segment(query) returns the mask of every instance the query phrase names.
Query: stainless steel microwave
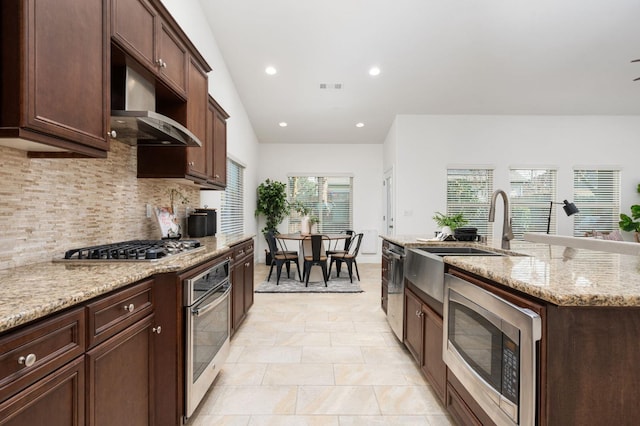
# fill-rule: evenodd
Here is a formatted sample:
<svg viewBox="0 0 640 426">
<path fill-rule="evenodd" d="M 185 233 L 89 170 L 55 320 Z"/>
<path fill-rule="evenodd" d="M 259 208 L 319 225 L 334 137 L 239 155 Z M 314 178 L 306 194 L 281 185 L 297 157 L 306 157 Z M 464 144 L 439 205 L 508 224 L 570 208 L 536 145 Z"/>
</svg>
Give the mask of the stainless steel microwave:
<svg viewBox="0 0 640 426">
<path fill-rule="evenodd" d="M 536 413 L 536 343 L 541 337 L 541 320 L 539 315 L 529 309 L 519 307 L 467 281 L 449 274 L 445 274 L 445 292 L 443 312 L 444 331 L 443 358 L 448 367 L 497 425 L 535 425 Z"/>
</svg>

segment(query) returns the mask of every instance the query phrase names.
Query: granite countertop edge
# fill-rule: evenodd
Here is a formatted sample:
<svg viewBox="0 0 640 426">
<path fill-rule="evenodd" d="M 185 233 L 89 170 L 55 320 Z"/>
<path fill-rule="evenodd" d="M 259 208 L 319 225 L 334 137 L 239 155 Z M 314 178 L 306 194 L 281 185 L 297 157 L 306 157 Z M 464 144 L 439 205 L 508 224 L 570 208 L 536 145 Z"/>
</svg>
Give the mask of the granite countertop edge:
<svg viewBox="0 0 640 426">
<path fill-rule="evenodd" d="M 0 333 L 71 307 L 158 274 L 183 271 L 208 261 L 230 250 L 232 246 L 249 240 L 255 236 L 250 234 L 234 236 L 207 237 L 198 239 L 204 248 L 192 253 L 186 253 L 152 262 L 130 262 L 100 263 L 62 262 L 57 259 L 50 262 L 43 262 L 0 271 L 0 281 L 2 288 L 0 299 Z"/>
</svg>

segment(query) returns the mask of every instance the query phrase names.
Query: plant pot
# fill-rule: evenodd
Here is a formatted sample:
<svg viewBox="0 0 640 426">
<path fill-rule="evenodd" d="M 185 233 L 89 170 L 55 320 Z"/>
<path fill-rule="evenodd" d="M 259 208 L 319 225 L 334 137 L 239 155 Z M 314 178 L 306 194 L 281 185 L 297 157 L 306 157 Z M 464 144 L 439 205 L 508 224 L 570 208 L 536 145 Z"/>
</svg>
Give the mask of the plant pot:
<svg viewBox="0 0 640 426">
<path fill-rule="evenodd" d="M 307 235 L 311 233 L 310 218 L 307 216 L 305 216 L 301 218 L 300 231 L 302 235 Z"/>
</svg>

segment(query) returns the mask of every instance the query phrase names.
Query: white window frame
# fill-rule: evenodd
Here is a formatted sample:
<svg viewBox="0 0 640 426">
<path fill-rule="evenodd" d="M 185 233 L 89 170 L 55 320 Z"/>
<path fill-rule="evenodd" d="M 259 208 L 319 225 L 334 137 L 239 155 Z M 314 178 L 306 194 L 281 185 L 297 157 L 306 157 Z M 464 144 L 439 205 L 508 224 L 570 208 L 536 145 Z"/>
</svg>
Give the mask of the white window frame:
<svg viewBox="0 0 640 426">
<path fill-rule="evenodd" d="M 575 166 L 573 172 L 573 186 L 574 194 L 573 201 L 580 212 L 574 215 L 573 236 L 583 236 L 587 233 L 594 231 L 604 232 L 618 229 L 621 200 L 621 172 L 619 167 L 605 166 Z"/>
<path fill-rule="evenodd" d="M 523 232 L 546 232 L 548 224 L 550 203 L 556 202 L 557 180 L 557 169 L 550 167 L 517 167 L 513 166 L 509 171 L 512 227 L 515 240 L 522 240 Z M 551 214 L 550 233 L 557 234 L 557 223 L 555 214 Z"/>
<path fill-rule="evenodd" d="M 452 166 L 447 167 L 447 215 L 462 213 L 469 222 L 464 227 L 472 227 L 477 228 L 478 235 L 486 236 L 488 242 L 491 243 L 492 237 L 492 228 L 488 222 L 488 215 L 494 183 L 493 174 L 494 170 L 493 167 L 483 166 Z M 464 190 L 459 183 L 466 183 L 471 186 L 467 189 L 473 189 L 473 191 Z"/>
</svg>

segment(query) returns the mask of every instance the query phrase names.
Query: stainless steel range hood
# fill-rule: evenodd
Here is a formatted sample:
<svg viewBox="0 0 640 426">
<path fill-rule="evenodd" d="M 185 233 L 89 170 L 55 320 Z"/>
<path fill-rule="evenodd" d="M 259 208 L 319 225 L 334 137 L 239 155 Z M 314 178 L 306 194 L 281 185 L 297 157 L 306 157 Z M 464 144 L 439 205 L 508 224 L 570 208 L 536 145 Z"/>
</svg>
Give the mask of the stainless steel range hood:
<svg viewBox="0 0 640 426">
<path fill-rule="evenodd" d="M 158 146 L 185 146 L 198 147 L 202 146 L 201 141 L 183 125 L 161 114 L 155 113 L 155 88 L 153 84 L 129 66 L 112 70 L 112 96 L 111 129 L 117 133 L 115 139 L 133 145 Z"/>
</svg>

